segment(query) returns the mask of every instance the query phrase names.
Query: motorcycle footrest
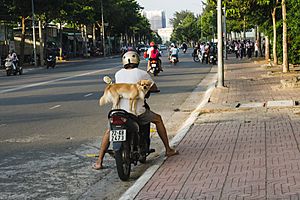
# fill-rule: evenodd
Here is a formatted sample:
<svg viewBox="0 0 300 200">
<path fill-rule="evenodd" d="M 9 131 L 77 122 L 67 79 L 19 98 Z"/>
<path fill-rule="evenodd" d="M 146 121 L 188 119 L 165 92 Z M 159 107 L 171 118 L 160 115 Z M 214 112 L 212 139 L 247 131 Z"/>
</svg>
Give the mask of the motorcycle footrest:
<svg viewBox="0 0 300 200">
<path fill-rule="evenodd" d="M 155 149 L 149 149 L 147 153 L 147 155 L 148 155 L 155 152 Z"/>
</svg>

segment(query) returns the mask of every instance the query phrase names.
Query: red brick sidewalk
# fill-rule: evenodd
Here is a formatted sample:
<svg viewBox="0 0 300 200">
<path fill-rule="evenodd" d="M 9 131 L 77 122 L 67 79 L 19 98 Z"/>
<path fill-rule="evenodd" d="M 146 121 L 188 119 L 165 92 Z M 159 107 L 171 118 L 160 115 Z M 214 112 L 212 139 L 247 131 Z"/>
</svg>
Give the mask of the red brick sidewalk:
<svg viewBox="0 0 300 200">
<path fill-rule="evenodd" d="M 135 199 L 230 199 L 300 199 L 300 153 L 299 149 L 300 137 L 300 122 L 298 114 L 300 110 L 297 106 L 281 108 L 267 108 L 265 102 L 273 100 L 300 100 L 300 89 L 280 89 L 279 84 L 281 76 L 267 76 L 266 69 L 257 64 L 248 62 L 234 64 L 235 60 L 230 60 L 227 69 L 225 83 L 228 89 L 216 89 L 211 96 L 211 102 L 207 105 L 211 112 L 201 114 L 191 129 L 177 147 L 181 155 L 168 158 L 138 194 Z M 263 102 L 265 106 L 244 110 L 232 107 L 237 103 Z M 230 109 L 222 112 L 217 110 L 213 111 L 213 107 L 217 108 L 221 105 Z"/>
</svg>

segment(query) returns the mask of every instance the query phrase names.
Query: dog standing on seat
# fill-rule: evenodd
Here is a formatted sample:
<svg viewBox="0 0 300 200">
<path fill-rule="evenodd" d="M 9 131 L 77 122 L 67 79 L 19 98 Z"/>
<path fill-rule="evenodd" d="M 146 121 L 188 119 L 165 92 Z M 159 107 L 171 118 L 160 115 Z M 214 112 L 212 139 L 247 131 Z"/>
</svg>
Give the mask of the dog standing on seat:
<svg viewBox="0 0 300 200">
<path fill-rule="evenodd" d="M 117 83 L 105 82 L 109 84 L 105 88 L 103 96 L 101 97 L 99 101 L 99 105 L 101 106 L 111 101 L 113 105 L 113 109 L 117 109 L 119 108 L 119 104 L 120 98 L 124 98 L 129 99 L 129 105 L 130 111 L 136 114 L 137 100 L 138 99 L 144 99 L 146 94 L 152 86 L 153 85 L 152 81 L 148 80 L 141 80 L 135 84 L 123 83 Z"/>
</svg>

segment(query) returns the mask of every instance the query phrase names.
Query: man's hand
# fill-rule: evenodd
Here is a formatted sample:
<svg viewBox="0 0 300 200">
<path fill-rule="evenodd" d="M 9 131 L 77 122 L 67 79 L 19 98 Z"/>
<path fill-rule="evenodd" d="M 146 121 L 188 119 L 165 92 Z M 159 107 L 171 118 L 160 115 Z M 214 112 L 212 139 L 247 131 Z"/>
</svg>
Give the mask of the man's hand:
<svg viewBox="0 0 300 200">
<path fill-rule="evenodd" d="M 152 86 L 149 91 L 150 92 L 154 92 L 159 90 L 156 84 L 154 82 Z"/>
</svg>

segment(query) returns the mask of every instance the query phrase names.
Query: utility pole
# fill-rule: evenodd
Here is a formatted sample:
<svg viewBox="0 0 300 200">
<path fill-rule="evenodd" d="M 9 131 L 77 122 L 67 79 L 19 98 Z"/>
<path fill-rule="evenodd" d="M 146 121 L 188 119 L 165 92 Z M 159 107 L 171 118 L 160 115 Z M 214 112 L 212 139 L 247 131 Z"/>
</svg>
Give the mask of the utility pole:
<svg viewBox="0 0 300 200">
<path fill-rule="evenodd" d="M 222 28 L 222 0 L 218 0 L 217 3 L 217 21 L 218 39 L 218 80 L 217 87 L 224 87 L 224 73 L 223 56 L 223 45 Z"/>
<path fill-rule="evenodd" d="M 34 11 L 34 1 L 32 0 L 32 21 L 33 37 L 33 47 L 34 61 L 34 65 L 37 66 L 37 60 L 36 49 L 36 45 L 35 30 L 35 19 L 34 14 L 35 16 Z"/>
<path fill-rule="evenodd" d="M 106 52 L 105 39 L 105 28 L 104 21 L 103 6 L 103 0 L 100 1 L 101 5 L 101 19 L 102 23 L 101 21 L 102 25 L 101 27 L 102 29 L 102 38 L 103 42 L 102 40 L 103 46 L 103 55 L 106 56 Z"/>
</svg>

